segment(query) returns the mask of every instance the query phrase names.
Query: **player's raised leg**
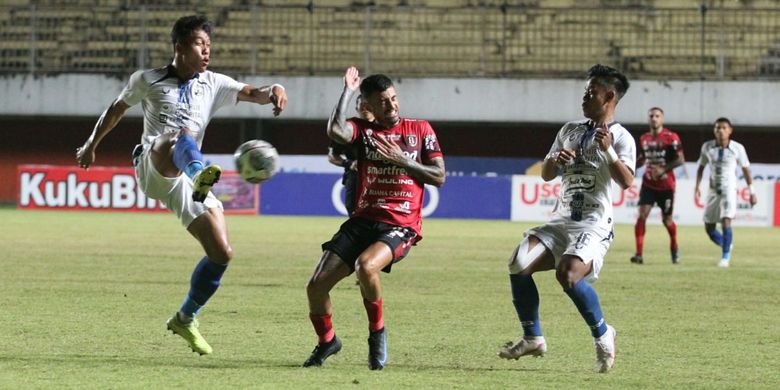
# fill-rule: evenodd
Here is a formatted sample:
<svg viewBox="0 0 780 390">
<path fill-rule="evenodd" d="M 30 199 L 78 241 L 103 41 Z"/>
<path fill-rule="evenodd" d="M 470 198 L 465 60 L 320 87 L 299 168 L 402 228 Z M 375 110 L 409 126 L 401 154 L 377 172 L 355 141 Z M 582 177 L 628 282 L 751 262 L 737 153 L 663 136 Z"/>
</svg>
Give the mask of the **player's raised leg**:
<svg viewBox="0 0 780 390">
<path fill-rule="evenodd" d="M 536 236 L 529 235 L 515 250 L 509 260 L 509 273 L 513 303 L 523 331 L 523 336 L 513 343 L 508 343 L 498 351 L 497 356 L 506 359 L 517 359 L 523 356 L 543 356 L 547 350 L 546 341 L 543 335 L 539 318 L 539 294 L 532 276 L 534 272 L 555 269 L 554 259 L 551 253 L 540 241 Z"/>
<path fill-rule="evenodd" d="M 221 174 L 221 167 L 217 165 L 212 165 L 204 168 L 203 157 L 199 148 L 189 129 L 181 129 L 176 141 L 173 150 L 173 161 L 177 168 L 187 176 L 193 180 L 193 200 L 199 202 L 203 202 L 208 194 L 212 186 L 219 181 Z"/>
<path fill-rule="evenodd" d="M 333 309 L 329 292 L 339 281 L 351 274 L 351 270 L 337 254 L 329 250 L 325 250 L 315 270 L 306 287 L 310 313 L 309 316 L 318 338 L 318 344 L 303 364 L 303 367 L 321 366 L 328 357 L 339 352 L 342 347 L 341 341 L 335 333 L 332 323 L 332 317 Z"/>
<path fill-rule="evenodd" d="M 207 254 L 198 263 L 192 273 L 190 284 L 190 289 L 180 309 L 167 323 L 168 329 L 184 338 L 193 350 L 201 355 L 211 353 L 212 349 L 200 333 L 198 329 L 198 322 L 196 318 L 202 308 L 215 293 L 220 285 L 222 277 L 233 254 L 232 249 L 228 241 L 226 227 L 223 212 L 218 208 L 211 208 L 192 222 L 187 229 L 201 244 Z"/>
<path fill-rule="evenodd" d="M 556 269 L 556 278 L 568 296 L 572 299 L 589 328 L 593 336 L 596 350 L 596 372 L 606 372 L 614 366 L 615 354 L 615 330 L 607 324 L 603 316 L 601 307 L 597 293 L 584 277 L 592 272 L 593 261 L 586 263 L 579 257 L 570 255 L 564 255 Z"/>
</svg>

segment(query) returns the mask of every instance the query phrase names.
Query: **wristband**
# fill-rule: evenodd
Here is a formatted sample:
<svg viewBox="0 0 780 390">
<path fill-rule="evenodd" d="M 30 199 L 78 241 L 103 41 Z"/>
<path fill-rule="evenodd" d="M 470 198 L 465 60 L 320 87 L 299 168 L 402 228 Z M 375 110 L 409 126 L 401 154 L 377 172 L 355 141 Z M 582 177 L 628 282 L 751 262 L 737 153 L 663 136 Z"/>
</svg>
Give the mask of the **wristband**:
<svg viewBox="0 0 780 390">
<path fill-rule="evenodd" d="M 346 169 L 352 168 L 351 167 L 352 161 L 350 160 L 344 160 L 341 162 L 341 166 Z"/>
<path fill-rule="evenodd" d="M 273 84 L 269 87 L 268 88 L 268 97 L 270 100 L 271 96 L 274 96 L 274 87 L 278 87 L 282 89 L 283 92 L 284 90 L 284 86 L 283 88 L 282 84 Z"/>
<path fill-rule="evenodd" d="M 611 146 L 605 151 L 608 164 L 612 164 L 618 161 L 619 161 L 618 155 L 617 154 L 612 146 Z"/>
<path fill-rule="evenodd" d="M 755 195 L 755 189 L 753 184 L 752 183 L 748 185 L 749 192 L 751 196 Z"/>
</svg>

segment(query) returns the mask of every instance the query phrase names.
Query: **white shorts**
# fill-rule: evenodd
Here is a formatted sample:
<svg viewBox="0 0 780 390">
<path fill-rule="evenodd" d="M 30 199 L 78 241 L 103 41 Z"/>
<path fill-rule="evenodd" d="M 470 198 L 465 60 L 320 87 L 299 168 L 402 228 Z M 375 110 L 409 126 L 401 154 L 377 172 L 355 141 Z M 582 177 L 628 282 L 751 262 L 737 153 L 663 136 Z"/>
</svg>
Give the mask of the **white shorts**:
<svg viewBox="0 0 780 390">
<path fill-rule="evenodd" d="M 734 219 L 736 217 L 737 205 L 737 194 L 736 190 L 732 190 L 723 192 L 719 195 L 716 190 L 710 189 L 708 193 L 706 206 L 703 219 L 705 223 L 719 223 L 724 218 Z"/>
<path fill-rule="evenodd" d="M 169 209 L 176 213 L 182 224 L 186 228 L 199 216 L 206 212 L 210 208 L 223 208 L 222 204 L 210 190 L 204 203 L 196 202 L 192 199 L 192 180 L 184 174 L 174 178 L 165 177 L 156 170 L 151 159 L 151 145 L 139 145 L 142 149 L 139 154 L 134 151 L 133 163 L 138 184 L 140 188 L 147 197 L 155 199 L 161 202 Z"/>
<path fill-rule="evenodd" d="M 526 231 L 526 236 L 531 235 L 537 237 L 552 254 L 555 260 L 555 266 L 558 266 L 563 255 L 572 255 L 581 258 L 585 264 L 592 263 L 592 272 L 585 277 L 587 282 L 592 283 L 596 281 L 603 266 L 604 258 L 610 246 L 612 239 L 612 233 L 603 229 L 598 229 L 588 226 L 579 226 L 568 223 L 564 220 L 554 220 L 544 225 L 535 227 Z"/>
</svg>

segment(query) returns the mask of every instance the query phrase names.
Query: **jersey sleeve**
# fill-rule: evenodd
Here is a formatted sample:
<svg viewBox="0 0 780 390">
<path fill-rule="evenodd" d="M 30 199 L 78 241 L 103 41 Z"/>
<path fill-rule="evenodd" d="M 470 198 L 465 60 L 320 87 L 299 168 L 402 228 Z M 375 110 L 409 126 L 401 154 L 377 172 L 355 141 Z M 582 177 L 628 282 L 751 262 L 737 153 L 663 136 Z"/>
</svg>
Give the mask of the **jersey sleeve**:
<svg viewBox="0 0 780 390">
<path fill-rule="evenodd" d="M 352 139 L 351 143 L 355 143 L 357 139 L 360 132 L 360 125 L 358 122 L 357 118 L 353 117 L 354 118 L 348 118 L 346 122 L 351 124 L 353 131 Z"/>
<path fill-rule="evenodd" d="M 423 142 L 421 154 L 423 161 L 429 161 L 434 158 L 439 157 L 443 157 L 443 154 L 440 148 L 435 132 L 430 124 L 426 121 L 422 129 L 422 134 Z"/>
<path fill-rule="evenodd" d="M 737 161 L 740 167 L 745 168 L 749 167 L 750 165 L 746 151 L 746 150 L 743 145 L 740 144 L 738 158 L 737 156 Z"/>
<path fill-rule="evenodd" d="M 672 140 L 670 148 L 676 153 L 682 155 L 683 151 L 681 140 L 678 134 L 676 133 L 672 133 Z"/>
<path fill-rule="evenodd" d="M 698 165 L 702 166 L 706 166 L 709 162 L 709 159 L 707 153 L 707 143 L 703 144 L 700 152 L 700 156 L 698 161 Z"/>
<path fill-rule="evenodd" d="M 233 104 L 238 103 L 238 93 L 243 89 L 246 84 L 239 82 L 228 76 L 214 72 L 214 78 L 216 91 L 213 109 L 214 111 L 222 107 Z"/>
<path fill-rule="evenodd" d="M 569 125 L 567 122 L 558 132 L 548 153 L 548 156 L 554 153 L 560 152 L 563 148 L 563 139 L 565 136 L 566 131 Z"/>
<path fill-rule="evenodd" d="M 134 106 L 143 100 L 147 95 L 149 88 L 149 83 L 143 78 L 144 70 L 139 70 L 132 74 L 127 84 L 119 95 L 118 99 L 120 99 L 129 106 Z"/>
<path fill-rule="evenodd" d="M 634 139 L 626 129 L 621 127 L 622 131 L 618 133 L 616 138 L 613 143 L 614 148 L 619 160 L 621 161 L 634 173 L 636 162 L 636 144 Z"/>
</svg>

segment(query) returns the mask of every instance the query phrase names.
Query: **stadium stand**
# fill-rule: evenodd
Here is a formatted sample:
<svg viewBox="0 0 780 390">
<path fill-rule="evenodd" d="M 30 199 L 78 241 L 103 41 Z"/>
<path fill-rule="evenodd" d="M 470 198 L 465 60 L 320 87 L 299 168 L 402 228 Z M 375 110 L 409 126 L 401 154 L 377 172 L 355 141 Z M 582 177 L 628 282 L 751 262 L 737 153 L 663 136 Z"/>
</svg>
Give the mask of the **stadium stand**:
<svg viewBox="0 0 780 390">
<path fill-rule="evenodd" d="M 169 31 L 173 21 L 184 13 L 205 13 L 216 22 L 213 68 L 229 74 L 276 74 L 295 75 L 339 73 L 345 62 L 357 63 L 368 69 L 406 76 L 453 77 L 572 77 L 593 62 L 607 63 L 624 69 L 632 78 L 697 79 L 741 79 L 780 77 L 780 2 L 768 0 L 742 1 L 704 1 L 708 6 L 702 9 L 700 1 L 638 0 L 517 0 L 513 1 L 469 0 L 325 0 L 313 2 L 306 0 L 219 0 L 215 1 L 181 0 L 147 1 L 113 0 L 66 0 L 54 1 L 6 0 L 0 7 L 0 73 L 30 72 L 37 73 L 83 72 L 126 74 L 136 68 L 156 66 L 170 60 Z"/>
</svg>

